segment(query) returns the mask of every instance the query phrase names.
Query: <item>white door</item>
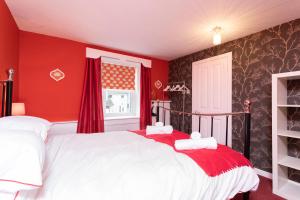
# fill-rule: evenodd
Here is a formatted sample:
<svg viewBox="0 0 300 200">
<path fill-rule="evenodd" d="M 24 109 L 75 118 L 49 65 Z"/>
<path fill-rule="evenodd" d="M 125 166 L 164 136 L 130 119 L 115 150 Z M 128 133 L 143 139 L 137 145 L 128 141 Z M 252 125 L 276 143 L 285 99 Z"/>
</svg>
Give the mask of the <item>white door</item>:
<svg viewBox="0 0 300 200">
<path fill-rule="evenodd" d="M 209 113 L 213 113 L 232 112 L 232 52 L 213 57 L 195 62 L 193 62 L 192 67 L 192 112 Z M 213 117 L 213 135 L 220 144 L 225 144 L 226 132 L 226 116 Z M 201 117 L 201 129 L 200 131 L 203 137 L 211 137 L 211 117 Z M 231 146 L 232 142 L 231 117 L 229 117 L 228 130 L 228 145 Z M 192 127 L 193 131 L 198 131 L 199 127 L 199 117 L 193 117 L 192 123 Z"/>
</svg>

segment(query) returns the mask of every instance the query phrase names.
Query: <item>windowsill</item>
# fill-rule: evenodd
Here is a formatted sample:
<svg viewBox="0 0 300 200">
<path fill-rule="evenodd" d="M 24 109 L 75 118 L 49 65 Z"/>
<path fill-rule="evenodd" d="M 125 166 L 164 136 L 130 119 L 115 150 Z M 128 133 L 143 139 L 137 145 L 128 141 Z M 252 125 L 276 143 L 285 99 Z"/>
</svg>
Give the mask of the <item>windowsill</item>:
<svg viewBox="0 0 300 200">
<path fill-rule="evenodd" d="M 161 103 L 171 103 L 171 100 L 152 100 L 150 101 L 155 102 L 159 101 Z"/>
<path fill-rule="evenodd" d="M 105 121 L 110 120 L 115 120 L 130 119 L 138 119 L 141 117 L 133 116 L 119 116 L 115 117 L 105 117 L 104 119 Z"/>
</svg>

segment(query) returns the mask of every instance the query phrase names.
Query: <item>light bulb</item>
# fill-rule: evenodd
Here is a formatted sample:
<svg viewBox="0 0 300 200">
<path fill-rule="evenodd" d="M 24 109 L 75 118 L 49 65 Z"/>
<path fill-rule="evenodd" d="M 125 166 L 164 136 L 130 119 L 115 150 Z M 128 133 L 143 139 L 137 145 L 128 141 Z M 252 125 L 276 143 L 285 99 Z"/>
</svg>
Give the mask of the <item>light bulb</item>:
<svg viewBox="0 0 300 200">
<path fill-rule="evenodd" d="M 218 26 L 214 28 L 213 31 L 214 32 L 213 37 L 213 43 L 214 45 L 218 45 L 221 44 L 222 39 L 221 36 L 221 27 L 218 27 Z"/>
</svg>

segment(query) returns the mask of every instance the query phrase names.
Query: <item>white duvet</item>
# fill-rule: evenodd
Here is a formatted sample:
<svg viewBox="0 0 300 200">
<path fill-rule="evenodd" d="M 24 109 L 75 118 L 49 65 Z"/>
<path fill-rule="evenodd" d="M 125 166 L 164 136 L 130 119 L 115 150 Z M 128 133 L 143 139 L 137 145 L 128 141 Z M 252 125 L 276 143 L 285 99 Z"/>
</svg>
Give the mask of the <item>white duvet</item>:
<svg viewBox="0 0 300 200">
<path fill-rule="evenodd" d="M 249 167 L 245 167 L 237 168 L 215 177 L 209 177 L 205 173 L 192 159 L 185 155 L 174 151 L 170 146 L 156 142 L 130 132 L 122 131 L 124 132 L 108 132 L 103 134 L 81 135 L 66 135 L 50 137 L 47 143 L 47 150 L 46 161 L 43 176 L 43 185 L 40 189 L 31 191 L 21 191 L 15 200 L 202 200 L 217 199 L 224 200 L 232 197 L 237 193 L 256 189 L 259 182 L 258 177 L 253 169 Z"/>
</svg>

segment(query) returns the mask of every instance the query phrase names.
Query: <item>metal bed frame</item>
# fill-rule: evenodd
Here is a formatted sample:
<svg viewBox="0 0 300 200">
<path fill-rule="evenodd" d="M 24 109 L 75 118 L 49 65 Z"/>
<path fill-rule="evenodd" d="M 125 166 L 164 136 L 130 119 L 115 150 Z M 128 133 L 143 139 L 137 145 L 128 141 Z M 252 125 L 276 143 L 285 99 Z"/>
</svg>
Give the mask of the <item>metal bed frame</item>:
<svg viewBox="0 0 300 200">
<path fill-rule="evenodd" d="M 12 106 L 13 88 L 13 79 L 14 71 L 12 68 L 8 70 L 8 79 L 6 80 L 0 80 L 0 87 L 2 87 L 2 91 L 1 106 L 1 113 L 0 117 L 9 116 L 12 114 Z"/>
<path fill-rule="evenodd" d="M 163 120 L 162 120 L 165 124 L 165 118 L 167 110 L 171 114 L 177 114 L 177 115 L 179 119 L 181 115 L 184 116 L 197 116 L 199 120 L 199 124 L 198 129 L 200 133 L 201 125 L 201 117 L 211 117 L 211 137 L 213 137 L 213 127 L 214 117 L 217 116 L 225 116 L 226 118 L 226 138 L 225 145 L 228 146 L 228 130 L 229 116 L 239 116 L 243 115 L 244 117 L 244 149 L 243 154 L 246 158 L 250 160 L 250 145 L 251 125 L 251 121 L 250 104 L 251 104 L 250 100 L 245 100 L 244 103 L 244 111 L 240 112 L 224 113 L 200 113 L 186 112 L 169 109 L 162 106 L 157 106 L 160 104 L 157 104 L 156 109 L 156 122 L 160 121 L 160 115 L 159 117 L 160 109 L 164 110 L 163 111 L 162 116 Z M 249 192 L 247 192 L 243 194 L 243 198 L 244 200 L 248 200 L 249 198 Z"/>
</svg>

